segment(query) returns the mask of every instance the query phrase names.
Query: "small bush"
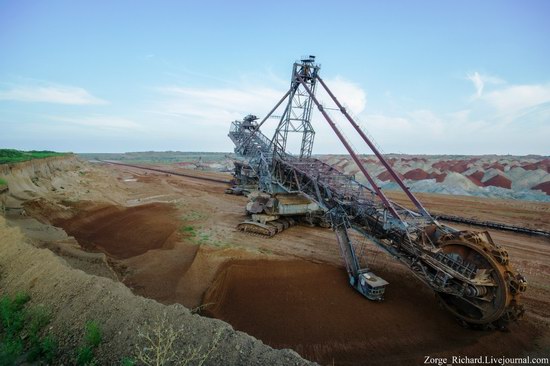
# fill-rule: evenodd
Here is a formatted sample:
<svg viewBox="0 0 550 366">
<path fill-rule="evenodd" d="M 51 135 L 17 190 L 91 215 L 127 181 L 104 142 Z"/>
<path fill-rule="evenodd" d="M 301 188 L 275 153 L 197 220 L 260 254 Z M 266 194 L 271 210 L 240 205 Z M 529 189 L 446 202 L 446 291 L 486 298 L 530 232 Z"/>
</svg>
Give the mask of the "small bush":
<svg viewBox="0 0 550 366">
<path fill-rule="evenodd" d="M 89 366 L 96 365 L 94 350 L 98 347 L 102 340 L 101 329 L 96 321 L 88 321 L 85 326 L 84 345 L 83 345 L 77 349 L 76 360 L 78 365 L 84 365 Z"/>
<path fill-rule="evenodd" d="M 176 346 L 176 342 L 183 334 L 183 328 L 176 328 L 169 322 L 166 312 L 154 323 L 138 328 L 138 336 L 139 340 L 135 347 L 135 357 L 138 362 L 147 366 L 158 366 L 170 364 L 176 364 L 182 366 L 186 366 L 195 363 L 199 366 L 203 365 L 217 347 L 222 335 L 222 328 L 217 331 L 211 344 L 206 349 L 202 346 L 193 346 L 189 345 L 185 348 L 180 348 Z"/>
<path fill-rule="evenodd" d="M 48 335 L 40 339 L 31 340 L 31 345 L 27 354 L 27 361 L 32 362 L 39 360 L 44 360 L 48 362 L 52 362 L 57 352 L 58 344 L 56 339 L 52 335 Z"/>
<path fill-rule="evenodd" d="M 23 328 L 25 321 L 25 315 L 23 309 L 25 304 L 29 301 L 30 297 L 26 294 L 22 293 L 18 293 L 13 299 L 6 295 L 0 298 L 0 323 L 2 326 L 2 332 L 8 340 L 16 336 Z"/>
<path fill-rule="evenodd" d="M 87 344 L 93 348 L 95 348 L 101 343 L 102 339 L 101 331 L 99 325 L 94 321 L 90 321 L 86 323 L 86 331 L 85 340 Z"/>
<path fill-rule="evenodd" d="M 43 359 L 49 363 L 51 363 L 54 359 L 57 353 L 58 345 L 57 341 L 53 336 L 49 335 L 48 335 L 41 340 L 40 345 L 41 355 Z"/>
<path fill-rule="evenodd" d="M 134 366 L 136 365 L 136 361 L 133 359 L 128 357 L 124 357 L 121 361 L 121 366 Z"/>
<path fill-rule="evenodd" d="M 194 237 L 196 236 L 195 228 L 192 226 L 185 226 L 180 229 L 181 231 L 182 232 L 189 235 L 189 236 Z"/>
<path fill-rule="evenodd" d="M 31 337 L 38 336 L 38 334 L 50 321 L 50 313 L 43 307 L 36 307 L 28 310 L 26 316 L 29 329 L 29 333 Z"/>
<path fill-rule="evenodd" d="M 44 358 L 52 358 L 54 357 L 57 346 L 55 339 L 50 334 L 44 338 L 40 338 L 40 333 L 43 329 L 50 321 L 50 313 L 43 307 L 37 307 L 28 310 L 26 314 L 26 325 L 30 347 L 27 356 L 27 360 L 32 362 Z"/>
<path fill-rule="evenodd" d="M 77 364 L 80 366 L 88 366 L 95 365 L 95 360 L 92 346 L 86 345 L 88 346 L 83 346 L 78 349 L 77 354 Z"/>
<path fill-rule="evenodd" d="M 22 293 L 18 293 L 14 298 L 5 295 L 0 298 L 0 365 L 13 365 L 21 355 L 25 347 L 20 334 L 24 327 L 26 318 L 24 308 L 25 304 L 29 301 L 30 297 L 26 294 Z"/>
<path fill-rule="evenodd" d="M 32 362 L 41 360 L 48 362 L 53 361 L 57 351 L 57 342 L 51 335 L 41 336 L 42 331 L 50 321 L 50 314 L 45 307 L 25 307 L 30 299 L 29 295 L 24 293 L 20 293 L 12 298 L 8 296 L 4 296 L 0 298 L 0 365 L 13 365 L 26 351 L 27 361 Z"/>
<path fill-rule="evenodd" d="M 0 343 L 0 365 L 4 365 L 6 366 L 10 365 L 14 365 L 16 361 L 22 353 L 24 348 L 24 344 L 20 338 L 3 339 Z"/>
</svg>

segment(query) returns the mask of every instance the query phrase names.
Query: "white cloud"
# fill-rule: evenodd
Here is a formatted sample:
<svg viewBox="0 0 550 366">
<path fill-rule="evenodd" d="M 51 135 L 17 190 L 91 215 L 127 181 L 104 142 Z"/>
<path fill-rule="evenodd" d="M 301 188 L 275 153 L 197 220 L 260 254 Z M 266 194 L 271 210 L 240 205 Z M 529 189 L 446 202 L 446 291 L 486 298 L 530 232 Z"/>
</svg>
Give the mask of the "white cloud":
<svg viewBox="0 0 550 366">
<path fill-rule="evenodd" d="M 550 102 L 550 84 L 544 85 L 521 85 L 511 86 L 490 92 L 483 96 L 482 99 L 498 110 L 501 113 L 513 113 L 525 108 L 529 108 L 542 103 Z"/>
<path fill-rule="evenodd" d="M 172 86 L 157 88 L 157 90 L 163 97 L 151 106 L 150 112 L 180 119 L 185 123 L 192 124 L 196 123 L 201 125 L 228 126 L 231 120 L 239 119 L 250 113 L 256 114 L 260 116 L 265 113 L 284 95 L 284 91 L 259 87 L 247 89 L 225 88 L 195 88 Z"/>
<path fill-rule="evenodd" d="M 468 74 L 467 77 L 473 83 L 476 90 L 476 96 L 479 97 L 481 96 L 483 92 L 484 84 L 483 80 L 481 79 L 481 75 L 477 72 L 476 72 L 472 74 Z"/>
<path fill-rule="evenodd" d="M 504 118 L 494 118 L 494 108 L 511 108 L 524 107 L 545 101 L 548 95 L 545 88 L 535 87 L 505 86 L 488 92 L 482 89 L 475 103 L 451 113 L 437 112 L 427 108 L 391 113 L 373 113 L 367 110 L 366 92 L 359 86 L 340 77 L 326 80 L 327 85 L 339 99 L 355 115 L 360 117 L 358 121 L 370 133 L 385 152 L 470 154 L 483 153 L 504 153 L 515 152 L 528 153 L 544 150 L 543 144 L 535 136 L 532 145 L 510 149 L 520 134 L 528 134 Z M 176 86 L 167 86 L 156 89 L 159 99 L 148 108 L 156 115 L 155 124 L 161 132 L 151 132 L 157 137 L 169 138 L 176 134 L 183 136 L 182 145 L 199 144 L 201 150 L 230 150 L 232 145 L 226 136 L 230 122 L 249 113 L 255 114 L 261 118 L 272 108 L 285 92 L 284 86 L 279 89 L 254 85 L 250 87 L 241 87 L 213 88 L 196 88 Z M 316 132 L 315 153 L 345 153 L 345 149 L 315 107 L 312 121 Z M 328 112 L 359 153 L 370 153 L 369 149 L 339 112 L 328 110 Z M 319 85 L 316 94 L 326 107 L 335 106 Z M 502 80 L 477 73 L 476 77 L 481 83 L 502 84 Z M 269 120 L 261 130 L 270 138 L 278 119 Z M 283 104 L 274 114 L 278 115 L 282 113 Z M 288 141 L 292 152 L 296 152 L 292 147 L 295 141 Z"/>
<path fill-rule="evenodd" d="M 348 108 L 350 112 L 357 114 L 361 113 L 366 107 L 366 93 L 360 86 L 341 77 L 337 76 L 335 78 L 324 80 L 328 87 L 340 102 Z M 331 99 L 319 83 L 317 87 L 317 94 L 320 101 L 326 106 L 335 106 Z"/>
<path fill-rule="evenodd" d="M 92 95 L 83 88 L 70 86 L 51 84 L 44 84 L 40 85 L 22 85 L 14 86 L 6 90 L 0 90 L 0 100 L 7 100 L 25 102 L 38 102 L 62 104 L 75 105 L 92 105 L 107 104 L 108 102 Z"/>
<path fill-rule="evenodd" d="M 483 93 L 486 84 L 501 84 L 505 82 L 497 77 L 488 75 L 484 75 L 477 72 L 467 74 L 467 79 L 473 83 L 476 90 L 476 97 L 481 97 Z"/>
<path fill-rule="evenodd" d="M 204 88 L 183 87 L 176 85 L 163 86 L 155 89 L 158 95 L 157 100 L 145 108 L 148 112 L 154 116 L 156 125 L 163 125 L 163 131 L 181 131 L 185 138 L 195 141 L 203 141 L 203 149 L 209 150 L 229 150 L 233 146 L 226 136 L 231 122 L 236 119 L 240 119 L 248 114 L 255 114 L 261 119 L 269 112 L 285 93 L 288 87 L 281 82 L 275 83 L 278 87 L 266 87 L 258 84 L 258 79 L 272 86 L 272 80 L 267 81 L 257 78 L 248 82 L 243 80 L 242 87 Z M 364 110 L 366 103 L 366 93 L 358 86 L 340 77 L 332 79 L 327 79 L 326 83 L 337 96 L 353 113 L 359 113 Z M 271 138 L 279 118 L 268 119 L 262 128 L 262 132 Z M 335 106 L 328 96 L 320 92 L 321 87 L 317 86 L 318 98 L 327 106 Z M 325 122 L 320 120 L 321 116 L 314 117 L 315 128 L 326 128 Z M 285 101 L 272 115 L 281 116 L 287 103 Z M 294 137 L 298 138 L 297 134 L 290 138 L 288 146 L 292 151 L 294 144 Z M 165 132 L 155 132 L 156 135 Z M 205 141 L 205 132 L 208 136 Z"/>
<path fill-rule="evenodd" d="M 51 120 L 64 123 L 100 129 L 109 129 L 130 130 L 129 132 L 143 129 L 143 126 L 129 119 L 115 116 L 101 115 L 90 115 L 92 116 L 74 117 L 53 116 L 47 117 Z"/>
</svg>

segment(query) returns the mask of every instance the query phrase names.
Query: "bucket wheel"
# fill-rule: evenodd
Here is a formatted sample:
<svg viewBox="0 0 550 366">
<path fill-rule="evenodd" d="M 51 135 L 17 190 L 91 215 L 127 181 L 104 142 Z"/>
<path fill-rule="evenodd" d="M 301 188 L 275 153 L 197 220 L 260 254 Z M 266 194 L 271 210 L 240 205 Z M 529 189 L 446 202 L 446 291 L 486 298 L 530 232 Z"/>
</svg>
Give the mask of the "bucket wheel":
<svg viewBox="0 0 550 366">
<path fill-rule="evenodd" d="M 437 292 L 441 304 L 456 317 L 463 325 L 478 328 L 504 328 L 508 323 L 521 317 L 524 311 L 519 302 L 520 294 L 526 290 L 526 280 L 509 265 L 507 252 L 493 242 L 488 232 L 480 232 L 464 231 L 442 237 L 440 241 L 440 247 L 446 255 L 458 256 L 462 261 L 474 265 L 477 270 L 475 279 L 478 283 L 474 285 L 465 282 L 461 285 L 463 290 L 461 295 Z"/>
</svg>

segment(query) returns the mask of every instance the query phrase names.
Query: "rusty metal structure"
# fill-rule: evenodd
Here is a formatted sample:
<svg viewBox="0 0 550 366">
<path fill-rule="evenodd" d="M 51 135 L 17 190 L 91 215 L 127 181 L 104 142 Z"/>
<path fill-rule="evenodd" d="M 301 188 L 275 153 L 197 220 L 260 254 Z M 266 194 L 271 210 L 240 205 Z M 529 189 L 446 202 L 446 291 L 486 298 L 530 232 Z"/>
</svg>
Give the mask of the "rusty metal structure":
<svg viewBox="0 0 550 366">
<path fill-rule="evenodd" d="M 240 230 L 271 236 L 298 222 L 333 227 L 348 274 L 350 285 L 370 300 L 382 300 L 388 282 L 373 273 L 365 261 L 363 248 L 352 241 L 348 231 L 356 231 L 410 269 L 412 273 L 433 290 L 443 306 L 465 325 L 482 328 L 500 328 L 521 317 L 524 311 L 519 299 L 527 285 L 524 277 L 512 268 L 507 251 L 492 240 L 489 232 L 461 231 L 440 223 L 428 212 L 403 182 L 369 137 L 352 117 L 319 75 L 320 67 L 311 55 L 293 64 L 290 88 L 261 121 L 256 116 L 248 115 L 241 121 L 233 121 L 228 135 L 235 144 L 235 152 L 240 158 L 235 164 L 235 193 L 250 192 L 247 208 L 250 218 L 238 226 Z M 391 201 L 377 185 L 363 164 L 361 158 L 326 110 L 314 93 L 319 86 L 325 90 L 334 106 L 329 109 L 339 110 L 406 195 L 415 209 L 410 209 Z M 341 142 L 366 179 L 366 185 L 311 156 L 315 133 L 311 123 L 312 111 L 315 106 Z M 262 133 L 261 127 L 280 106 L 285 106 L 272 139 Z M 300 152 L 293 155 L 288 152 L 287 143 L 290 134 L 301 134 Z"/>
</svg>

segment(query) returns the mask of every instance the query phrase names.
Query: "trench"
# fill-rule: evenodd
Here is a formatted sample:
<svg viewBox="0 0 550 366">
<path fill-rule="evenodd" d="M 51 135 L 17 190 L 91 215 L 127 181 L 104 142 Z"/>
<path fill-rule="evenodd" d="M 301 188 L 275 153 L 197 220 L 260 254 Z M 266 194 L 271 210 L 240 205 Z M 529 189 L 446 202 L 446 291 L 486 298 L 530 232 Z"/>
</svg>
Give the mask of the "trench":
<svg viewBox="0 0 550 366">
<path fill-rule="evenodd" d="M 373 302 L 366 299 L 347 284 L 347 274 L 343 268 L 327 264 L 319 264 L 300 260 L 282 261 L 265 261 L 231 261 L 221 267 L 213 284 L 206 293 L 203 302 L 208 316 L 226 321 L 236 329 L 252 335 L 275 348 L 290 348 L 296 350 L 302 357 L 324 364 L 348 365 L 375 364 L 393 365 L 422 364 L 426 355 L 502 355 L 516 356 L 531 347 L 530 340 L 537 331 L 525 324 L 514 325 L 510 332 L 482 332 L 461 328 L 454 319 L 438 306 L 433 293 L 416 280 L 402 273 L 384 272 L 378 273 L 391 283 L 383 302 Z"/>
</svg>

